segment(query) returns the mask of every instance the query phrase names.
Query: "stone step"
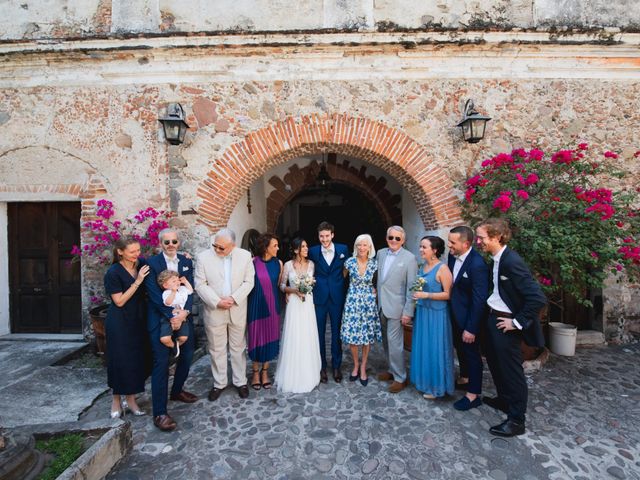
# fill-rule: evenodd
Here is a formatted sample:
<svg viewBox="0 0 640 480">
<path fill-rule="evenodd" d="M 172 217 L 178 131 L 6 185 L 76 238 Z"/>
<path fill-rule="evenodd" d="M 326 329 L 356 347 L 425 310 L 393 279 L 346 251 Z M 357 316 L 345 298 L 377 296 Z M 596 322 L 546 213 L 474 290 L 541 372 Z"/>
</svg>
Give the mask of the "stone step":
<svg viewBox="0 0 640 480">
<path fill-rule="evenodd" d="M 588 346 L 605 345 L 605 338 L 603 333 L 595 330 L 578 330 L 577 335 L 576 342 L 576 346 Z"/>
</svg>

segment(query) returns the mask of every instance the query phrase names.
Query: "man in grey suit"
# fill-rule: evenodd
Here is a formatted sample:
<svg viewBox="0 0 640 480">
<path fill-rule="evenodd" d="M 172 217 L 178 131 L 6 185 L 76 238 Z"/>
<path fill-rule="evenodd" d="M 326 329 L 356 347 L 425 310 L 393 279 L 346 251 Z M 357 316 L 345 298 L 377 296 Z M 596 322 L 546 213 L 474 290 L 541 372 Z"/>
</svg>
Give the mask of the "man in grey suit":
<svg viewBox="0 0 640 480">
<path fill-rule="evenodd" d="M 388 248 L 381 249 L 377 254 L 378 270 L 377 288 L 378 298 L 378 305 L 383 333 L 383 345 L 388 358 L 389 370 L 378 375 L 378 381 L 392 381 L 388 392 L 397 393 L 403 390 L 407 384 L 407 375 L 404 358 L 403 325 L 407 325 L 413 316 L 415 306 L 410 289 L 416 278 L 418 265 L 414 255 L 402 247 L 405 241 L 405 230 L 399 226 L 391 226 L 387 231 L 387 240 Z"/>
</svg>

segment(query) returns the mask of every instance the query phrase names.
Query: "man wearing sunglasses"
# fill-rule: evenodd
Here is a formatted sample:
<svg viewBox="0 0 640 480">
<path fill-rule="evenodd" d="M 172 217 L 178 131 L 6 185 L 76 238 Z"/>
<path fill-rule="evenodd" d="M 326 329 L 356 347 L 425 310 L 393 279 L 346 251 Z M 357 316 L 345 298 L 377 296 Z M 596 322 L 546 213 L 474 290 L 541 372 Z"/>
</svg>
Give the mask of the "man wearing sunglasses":
<svg viewBox="0 0 640 480">
<path fill-rule="evenodd" d="M 169 399 L 186 403 L 194 403 L 199 397 L 182 389 L 188 376 L 195 346 L 193 322 L 189 316 L 193 301 L 190 295 L 183 311 L 173 317 L 173 308 L 165 305 L 162 296 L 163 291 L 157 281 L 158 274 L 166 269 L 178 272 L 180 277 L 184 276 L 192 285 L 194 276 L 192 260 L 183 255 L 178 253 L 180 242 L 177 231 L 170 229 L 164 229 L 159 234 L 160 243 L 162 252 L 148 259 L 149 273 L 145 279 L 145 285 L 149 301 L 148 310 L 148 326 L 153 354 L 152 385 L 153 421 L 155 426 L 163 431 L 170 431 L 175 429 L 177 424 L 167 412 L 168 382 L 168 368 L 171 349 L 160 342 L 160 327 L 163 321 L 170 321 L 173 329 L 177 330 L 183 322 L 188 322 L 188 339 L 181 347 L 181 353 L 177 361 L 173 385 Z"/>
<path fill-rule="evenodd" d="M 387 231 L 387 240 L 388 248 L 381 249 L 377 255 L 377 259 L 379 268 L 377 281 L 378 303 L 383 334 L 383 344 L 388 360 L 389 370 L 378 375 L 378 380 L 392 382 L 388 392 L 397 393 L 403 390 L 407 384 L 407 375 L 404 356 L 404 342 L 403 325 L 409 324 L 414 314 L 415 306 L 410 289 L 416 279 L 417 271 L 417 261 L 415 256 L 403 247 L 405 240 L 405 230 L 399 226 L 391 226 Z"/>
<path fill-rule="evenodd" d="M 208 395 L 209 401 L 216 401 L 228 384 L 227 363 L 227 350 L 230 354 L 233 383 L 242 399 L 249 397 L 246 373 L 246 340 L 247 298 L 254 286 L 254 267 L 250 252 L 235 246 L 235 232 L 225 227 L 212 236 L 211 243 L 212 247 L 198 254 L 196 265 L 195 288 L 204 305 L 204 321 L 214 383 Z"/>
</svg>

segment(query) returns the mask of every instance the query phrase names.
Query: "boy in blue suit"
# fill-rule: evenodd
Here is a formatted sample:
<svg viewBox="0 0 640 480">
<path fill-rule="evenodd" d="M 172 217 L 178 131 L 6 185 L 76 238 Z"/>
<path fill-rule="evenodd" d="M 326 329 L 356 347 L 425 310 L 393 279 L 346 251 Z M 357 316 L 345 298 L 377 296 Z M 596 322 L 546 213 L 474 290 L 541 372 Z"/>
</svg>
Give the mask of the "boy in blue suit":
<svg viewBox="0 0 640 480">
<path fill-rule="evenodd" d="M 345 244 L 334 244 L 332 241 L 334 237 L 334 226 L 327 222 L 321 222 L 318 227 L 318 237 L 321 244 L 309 248 L 309 259 L 314 262 L 316 282 L 313 292 L 314 303 L 320 343 L 320 351 L 322 363 L 322 369 L 320 373 L 321 383 L 327 383 L 325 334 L 326 328 L 326 318 L 329 314 L 331 326 L 331 347 L 333 374 L 334 380 L 339 384 L 342 380 L 341 368 L 342 354 L 342 349 L 340 333 L 342 314 L 345 298 L 345 282 L 343 272 L 344 263 L 350 254 Z"/>
</svg>

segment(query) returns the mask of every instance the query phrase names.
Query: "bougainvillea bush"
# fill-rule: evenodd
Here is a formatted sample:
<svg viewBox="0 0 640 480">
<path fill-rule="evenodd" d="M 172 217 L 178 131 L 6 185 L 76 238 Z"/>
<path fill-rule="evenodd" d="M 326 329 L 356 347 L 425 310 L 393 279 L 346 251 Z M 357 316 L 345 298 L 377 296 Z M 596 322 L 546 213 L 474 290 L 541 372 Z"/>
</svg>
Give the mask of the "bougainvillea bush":
<svg viewBox="0 0 640 480">
<path fill-rule="evenodd" d="M 114 242 L 124 236 L 131 236 L 140 242 L 143 257 L 153 255 L 159 245 L 159 239 L 158 235 L 161 230 L 169 226 L 168 221 L 171 217 L 171 213 L 149 207 L 127 217 L 122 220 L 115 220 L 116 215 L 113 203 L 105 199 L 101 199 L 96 204 L 94 219 L 88 221 L 83 224 L 83 238 L 87 240 L 80 246 L 74 245 L 71 251 L 76 261 L 81 258 L 88 262 L 88 268 L 103 271 L 111 264 Z M 92 295 L 91 299 L 92 303 L 99 303 L 104 299 L 99 295 Z"/>
<path fill-rule="evenodd" d="M 480 171 L 465 182 L 464 216 L 472 224 L 492 216 L 504 217 L 509 221 L 514 234 L 510 245 L 522 255 L 552 300 L 562 293 L 567 294 L 583 305 L 591 306 L 585 294 L 590 287 L 600 288 L 607 276 L 625 274 L 633 281 L 640 277 L 639 215 L 638 206 L 639 196 L 637 187 L 624 187 L 624 173 L 616 168 L 618 154 L 608 151 L 596 157 L 587 144 L 583 143 L 573 150 L 561 150 L 548 155 L 537 149 L 528 150 L 519 149 L 500 154 L 483 162 Z M 640 150 L 634 157 L 640 157 Z"/>
</svg>

